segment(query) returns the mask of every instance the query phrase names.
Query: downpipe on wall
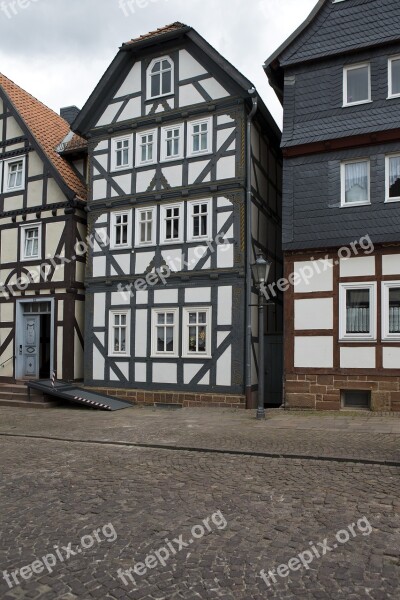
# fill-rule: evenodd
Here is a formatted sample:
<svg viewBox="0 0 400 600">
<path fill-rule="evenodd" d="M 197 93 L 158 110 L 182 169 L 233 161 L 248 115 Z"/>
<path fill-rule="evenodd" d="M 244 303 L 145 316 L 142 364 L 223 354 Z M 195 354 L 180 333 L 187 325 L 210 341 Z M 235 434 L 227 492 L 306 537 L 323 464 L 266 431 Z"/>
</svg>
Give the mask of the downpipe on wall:
<svg viewBox="0 0 400 600">
<path fill-rule="evenodd" d="M 252 396 L 252 336 L 251 309 L 252 273 L 251 267 L 252 245 L 252 222 L 251 218 L 252 214 L 251 208 L 252 202 L 252 148 L 251 141 L 252 123 L 258 108 L 258 96 L 255 88 L 249 89 L 249 94 L 252 100 L 252 109 L 248 116 L 247 120 L 246 147 L 247 151 L 246 166 L 247 171 L 246 178 L 246 281 L 246 352 L 245 383 L 246 409 L 254 408 Z"/>
</svg>

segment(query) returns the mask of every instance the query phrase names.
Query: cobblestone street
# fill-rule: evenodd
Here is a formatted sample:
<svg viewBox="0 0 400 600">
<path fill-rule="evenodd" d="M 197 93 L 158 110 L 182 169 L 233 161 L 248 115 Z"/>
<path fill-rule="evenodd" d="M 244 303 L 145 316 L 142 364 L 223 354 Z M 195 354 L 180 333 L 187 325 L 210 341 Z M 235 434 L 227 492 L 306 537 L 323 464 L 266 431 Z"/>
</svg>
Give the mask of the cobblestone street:
<svg viewBox="0 0 400 600">
<path fill-rule="evenodd" d="M 42 411 L 4 409 L 1 413 L 1 513 L 3 518 L 0 598 L 8 599 L 72 600 L 76 599 L 192 600 L 199 599 L 260 600 L 266 598 L 295 599 L 398 599 L 400 595 L 400 491 L 399 420 L 380 417 L 306 416 L 275 413 L 264 423 L 257 423 L 249 411 L 184 411 L 172 412 L 132 409 L 111 414 L 65 409 Z M 133 580 L 117 576 L 164 548 L 164 564 L 150 562 Z M 38 573 L 21 569 L 63 548 L 62 556 Z M 309 561 L 294 570 L 276 569 L 307 550 Z M 259 572 L 275 570 L 274 580 L 268 587 Z M 176 450 L 129 445 L 137 443 L 176 446 Z M 252 455 L 251 451 L 281 454 L 273 457 Z M 92 546 L 85 549 L 84 542 L 92 533 Z M 321 554 L 312 556 L 310 541 Z M 228 450 L 233 453 L 214 453 L 212 449 Z M 68 544 L 75 554 L 66 557 Z M 115 536 L 104 537 L 106 532 L 115 531 Z M 9 585 L 3 574 L 9 573 Z M 199 452 L 194 447 L 211 450 Z"/>
</svg>

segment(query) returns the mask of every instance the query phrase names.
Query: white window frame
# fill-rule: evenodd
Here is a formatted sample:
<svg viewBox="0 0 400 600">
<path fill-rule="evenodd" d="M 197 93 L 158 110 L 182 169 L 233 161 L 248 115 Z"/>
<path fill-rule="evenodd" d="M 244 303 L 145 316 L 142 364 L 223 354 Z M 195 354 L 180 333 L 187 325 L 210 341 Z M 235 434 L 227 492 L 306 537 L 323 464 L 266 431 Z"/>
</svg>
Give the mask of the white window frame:
<svg viewBox="0 0 400 600">
<path fill-rule="evenodd" d="M 389 291 L 392 288 L 400 288 L 400 280 L 395 281 L 386 281 L 382 282 L 382 311 L 381 309 L 382 317 L 382 340 L 387 341 L 400 341 L 400 333 L 389 333 Z"/>
<path fill-rule="evenodd" d="M 212 198 L 206 198 L 206 199 L 187 201 L 187 242 L 193 242 L 210 241 L 212 238 L 212 222 L 213 218 L 212 209 Z M 199 236 L 195 237 L 194 232 L 193 222 L 194 218 L 193 207 L 200 204 L 208 204 L 207 217 L 208 215 L 207 224 L 207 234 L 203 236 Z"/>
<path fill-rule="evenodd" d="M 179 203 L 161 205 L 160 210 L 160 244 L 170 245 L 182 243 L 183 242 L 184 224 L 184 203 L 183 202 Z M 166 239 L 166 211 L 171 208 L 179 208 L 179 238 L 172 240 Z"/>
<path fill-rule="evenodd" d="M 377 283 L 360 281 L 361 282 L 343 283 L 339 283 L 339 341 L 350 341 L 367 342 L 376 341 L 377 337 Z M 347 327 L 347 290 L 369 290 L 370 294 L 370 333 L 347 333 L 346 329 Z"/>
<path fill-rule="evenodd" d="M 181 123 L 176 125 L 164 127 L 161 128 L 161 162 L 170 162 L 179 160 L 184 158 L 184 142 L 185 144 L 184 135 L 184 125 L 185 124 Z M 179 130 L 179 137 L 180 143 L 179 154 L 175 156 L 169 157 L 167 155 L 167 132 L 173 130 Z"/>
<path fill-rule="evenodd" d="M 400 196 L 391 198 L 389 195 L 390 193 L 390 159 L 396 157 L 400 158 L 400 153 L 395 153 L 386 155 L 385 160 L 385 190 L 386 188 L 385 197 L 385 203 L 400 202 Z"/>
<path fill-rule="evenodd" d="M 151 165 L 157 163 L 158 147 L 158 129 L 153 129 L 151 130 L 147 130 L 136 133 L 136 158 L 135 165 L 136 167 L 143 166 Z M 142 161 L 141 157 L 142 141 L 142 136 L 146 135 L 153 135 L 153 158 L 150 160 Z"/>
<path fill-rule="evenodd" d="M 109 357 L 130 357 L 131 337 L 131 309 L 114 309 L 109 311 L 108 336 L 109 336 L 108 353 Z M 117 352 L 114 349 L 114 338 L 113 331 L 115 323 L 114 316 L 117 315 L 126 315 L 127 319 L 126 328 L 126 347 L 125 351 L 121 351 Z"/>
<path fill-rule="evenodd" d="M 371 204 L 371 177 L 370 158 L 358 158 L 358 159 L 343 161 L 341 163 L 341 207 L 345 208 L 361 206 L 366 206 Z M 346 165 L 352 164 L 363 163 L 363 162 L 367 163 L 368 167 L 367 171 L 368 177 L 368 200 L 360 202 L 346 203 L 346 180 L 345 175 L 346 169 Z"/>
<path fill-rule="evenodd" d="M 170 56 L 161 56 L 163 57 L 158 57 L 152 60 L 147 69 L 147 92 L 146 96 L 147 100 L 150 100 L 158 98 L 166 97 L 174 95 L 174 62 Z M 152 81 L 152 72 L 151 74 L 152 69 L 157 62 L 161 62 L 167 60 L 171 65 L 171 90 L 172 91 L 153 96 L 151 95 Z"/>
<path fill-rule="evenodd" d="M 372 102 L 371 77 L 371 65 L 368 61 L 363 63 L 353 64 L 344 67 L 343 72 L 343 107 L 347 107 L 360 105 Z M 348 78 L 347 76 L 349 71 L 358 69 L 364 67 L 368 67 L 368 99 L 360 101 L 352 102 L 347 102 L 348 82 Z"/>
<path fill-rule="evenodd" d="M 128 210 L 116 211 L 112 212 L 110 216 L 110 226 L 111 230 L 110 241 L 110 249 L 116 250 L 132 248 L 132 210 Z M 126 244 L 116 244 L 116 217 L 122 215 L 128 215 L 127 230 L 127 236 L 128 240 Z"/>
<path fill-rule="evenodd" d="M 133 134 L 122 136 L 112 138 L 111 145 L 111 171 L 125 171 L 133 168 Z M 129 140 L 128 155 L 128 164 L 119 166 L 117 164 L 117 142 Z"/>
<path fill-rule="evenodd" d="M 162 357 L 179 358 L 179 308 L 168 308 L 158 307 L 153 309 L 152 308 L 151 327 L 151 357 Z M 174 332 L 173 336 L 174 350 L 173 352 L 165 351 L 165 352 L 157 350 L 157 318 L 158 314 L 164 314 L 166 313 L 170 313 L 174 314 Z"/>
<path fill-rule="evenodd" d="M 21 260 L 25 262 L 28 261 L 36 261 L 41 260 L 42 256 L 42 223 L 38 222 L 32 222 L 20 226 L 21 231 L 20 248 L 20 254 Z M 38 255 L 33 257 L 29 256 L 30 257 L 25 256 L 25 250 L 26 230 L 35 228 L 39 229 L 38 230 Z"/>
<path fill-rule="evenodd" d="M 186 359 L 212 359 L 211 350 L 212 322 L 212 308 L 209 306 L 199 306 L 189 307 L 183 307 L 182 322 L 182 357 Z M 198 352 L 189 352 L 189 342 L 187 333 L 189 328 L 189 312 L 207 312 L 206 335 L 206 353 Z"/>
<path fill-rule="evenodd" d="M 144 247 L 153 246 L 156 244 L 157 222 L 157 206 L 149 206 L 147 207 L 141 207 L 135 209 L 135 247 Z M 141 223 L 140 218 L 140 214 L 144 212 L 152 212 L 152 237 L 151 241 L 147 242 L 140 242 L 140 225 Z"/>
<path fill-rule="evenodd" d="M 394 94 L 392 90 L 393 82 L 392 63 L 395 61 L 400 61 L 400 55 L 395 55 L 397 56 L 390 57 L 388 60 L 388 99 L 398 98 L 400 97 L 400 93 Z"/>
<path fill-rule="evenodd" d="M 10 158 L 3 161 L 4 167 L 3 193 L 10 193 L 23 190 L 25 189 L 25 182 L 26 160 L 26 156 L 21 156 L 17 157 Z M 22 162 L 22 172 L 21 185 L 10 188 L 8 184 L 9 179 L 10 167 L 13 163 L 17 163 Z"/>
<path fill-rule="evenodd" d="M 213 118 L 211 117 L 206 118 L 188 122 L 187 127 L 187 157 L 193 157 L 212 153 L 213 129 Z M 205 150 L 193 151 L 193 140 L 194 134 L 193 130 L 196 125 L 200 125 L 207 123 L 207 147 Z"/>
</svg>

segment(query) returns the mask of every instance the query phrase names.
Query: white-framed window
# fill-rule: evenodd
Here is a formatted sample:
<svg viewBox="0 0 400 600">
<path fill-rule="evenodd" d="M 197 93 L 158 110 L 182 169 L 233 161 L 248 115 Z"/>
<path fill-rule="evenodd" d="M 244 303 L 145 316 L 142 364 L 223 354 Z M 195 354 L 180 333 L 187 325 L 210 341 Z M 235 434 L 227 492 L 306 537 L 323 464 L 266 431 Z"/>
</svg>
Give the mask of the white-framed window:
<svg viewBox="0 0 400 600">
<path fill-rule="evenodd" d="M 111 212 L 111 249 L 130 248 L 132 244 L 132 212 L 130 211 Z"/>
<path fill-rule="evenodd" d="M 160 242 L 165 244 L 183 242 L 183 214 L 184 208 L 182 203 L 177 204 L 161 205 L 161 231 Z"/>
<path fill-rule="evenodd" d="M 211 358 L 211 307 L 200 307 L 191 308 L 185 307 L 183 310 L 183 319 L 182 332 L 183 338 L 182 342 L 183 352 L 183 357 L 187 358 L 194 357 Z"/>
<path fill-rule="evenodd" d="M 25 261 L 34 260 L 41 260 L 41 223 L 32 223 L 32 224 L 21 225 L 21 259 Z"/>
<path fill-rule="evenodd" d="M 184 148 L 184 141 L 183 137 L 184 125 L 182 124 L 161 128 L 161 161 L 169 161 L 183 158 Z"/>
<path fill-rule="evenodd" d="M 376 282 L 367 283 L 346 283 L 340 284 L 340 294 L 339 305 L 340 314 L 339 323 L 341 340 L 356 341 L 371 341 L 376 339 Z"/>
<path fill-rule="evenodd" d="M 178 357 L 179 353 L 179 339 L 178 335 L 179 325 L 179 312 L 177 308 L 158 308 L 152 310 L 152 357 L 161 356 Z"/>
<path fill-rule="evenodd" d="M 343 73 L 343 106 L 346 107 L 371 102 L 371 70 L 369 62 L 345 67 Z"/>
<path fill-rule="evenodd" d="M 341 163 L 341 205 L 346 206 L 363 205 L 370 204 L 370 163 L 368 159 L 347 161 Z"/>
<path fill-rule="evenodd" d="M 400 201 L 400 153 L 386 156 L 386 202 Z"/>
<path fill-rule="evenodd" d="M 189 122 L 188 125 L 187 139 L 188 156 L 195 156 L 212 152 L 212 117 L 200 120 Z"/>
<path fill-rule="evenodd" d="M 158 148 L 157 139 L 157 129 L 152 130 L 140 132 L 136 134 L 136 166 L 146 165 L 153 164 L 157 162 L 157 146 Z"/>
<path fill-rule="evenodd" d="M 396 341 L 400 340 L 400 280 L 395 281 L 386 281 L 382 283 L 382 339 L 387 341 L 394 340 Z"/>
<path fill-rule="evenodd" d="M 151 99 L 170 95 L 174 93 L 174 64 L 171 58 L 167 56 L 165 56 L 153 60 L 150 64 L 147 71 L 147 98 Z"/>
<path fill-rule="evenodd" d="M 188 241 L 193 241 L 210 240 L 212 232 L 212 199 L 205 199 L 203 200 L 189 201 L 187 204 L 187 209 L 188 227 L 187 229 Z"/>
<path fill-rule="evenodd" d="M 133 167 L 133 135 L 129 135 L 112 139 L 112 156 L 111 165 L 112 171 L 125 170 Z"/>
<path fill-rule="evenodd" d="M 24 189 L 25 185 L 25 157 L 20 158 L 15 158 L 4 161 L 4 178 L 3 191 L 4 193 L 18 191 Z"/>
<path fill-rule="evenodd" d="M 396 56 L 389 59 L 388 64 L 388 98 L 395 98 L 400 97 L 400 56 Z"/>
<path fill-rule="evenodd" d="M 155 245 L 156 241 L 156 218 L 157 210 L 155 206 L 150 207 L 136 208 L 135 213 L 135 245 L 138 247 Z"/>
<path fill-rule="evenodd" d="M 109 356 L 130 356 L 130 309 L 126 310 L 111 310 L 109 314 Z"/>
</svg>

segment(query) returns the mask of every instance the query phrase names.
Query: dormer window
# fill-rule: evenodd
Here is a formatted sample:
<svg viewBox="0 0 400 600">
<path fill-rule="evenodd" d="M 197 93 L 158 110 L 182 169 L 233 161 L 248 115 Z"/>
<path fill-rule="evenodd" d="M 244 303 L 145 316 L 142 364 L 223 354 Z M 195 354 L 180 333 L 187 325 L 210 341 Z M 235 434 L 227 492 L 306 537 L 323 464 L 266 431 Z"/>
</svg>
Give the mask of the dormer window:
<svg viewBox="0 0 400 600">
<path fill-rule="evenodd" d="M 344 107 L 356 105 L 371 102 L 371 77 L 370 64 L 367 63 L 345 67 L 344 72 L 344 80 L 343 84 L 344 94 L 343 103 Z"/>
<path fill-rule="evenodd" d="M 173 92 L 173 80 L 174 68 L 172 60 L 168 57 L 161 57 L 163 58 L 156 59 L 151 62 L 148 71 L 148 89 L 147 94 L 149 99 L 156 98 L 172 94 Z"/>
</svg>

